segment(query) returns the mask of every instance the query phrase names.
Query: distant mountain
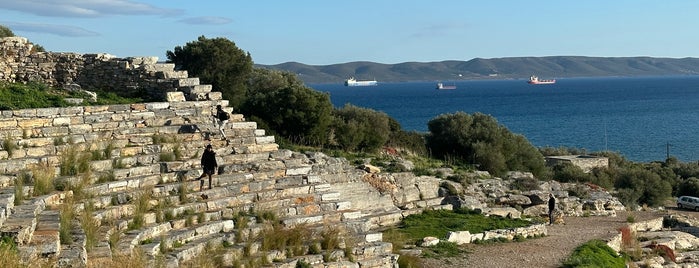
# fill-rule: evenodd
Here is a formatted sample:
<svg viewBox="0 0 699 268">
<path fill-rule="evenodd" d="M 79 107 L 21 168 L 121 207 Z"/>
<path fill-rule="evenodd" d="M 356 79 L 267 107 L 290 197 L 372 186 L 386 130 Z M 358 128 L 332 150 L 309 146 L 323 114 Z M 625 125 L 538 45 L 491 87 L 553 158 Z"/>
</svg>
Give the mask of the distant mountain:
<svg viewBox="0 0 699 268">
<path fill-rule="evenodd" d="M 290 62 L 274 65 L 255 65 L 258 67 L 270 69 L 283 70 L 295 73 L 306 83 L 341 83 L 349 77 L 353 76 L 360 80 L 375 79 L 381 82 L 391 82 L 490 79 L 526 79 L 533 74 L 543 78 L 617 76 L 689 75 L 699 75 L 699 58 L 680 58 L 621 57 L 550 56 L 552 57 L 516 57 L 487 59 L 477 58 L 467 61 L 415 62 L 408 62 L 396 64 L 384 64 L 364 61 L 327 65 L 310 65 L 294 62 Z"/>
</svg>

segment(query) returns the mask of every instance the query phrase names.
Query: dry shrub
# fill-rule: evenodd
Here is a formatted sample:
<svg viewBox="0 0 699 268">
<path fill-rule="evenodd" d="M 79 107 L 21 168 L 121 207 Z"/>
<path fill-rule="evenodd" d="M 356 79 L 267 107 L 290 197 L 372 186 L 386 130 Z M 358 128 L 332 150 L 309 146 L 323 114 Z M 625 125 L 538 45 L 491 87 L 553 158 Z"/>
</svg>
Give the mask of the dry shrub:
<svg viewBox="0 0 699 268">
<path fill-rule="evenodd" d="M 34 165 L 30 168 L 32 175 L 34 183 L 34 196 L 38 196 L 48 194 L 54 191 L 54 186 L 55 168 L 46 162 L 41 162 Z"/>
<path fill-rule="evenodd" d="M 397 188 L 397 186 L 386 178 L 383 177 L 377 174 L 371 173 L 370 174 L 366 174 L 363 178 L 364 181 L 367 182 L 373 187 L 383 194 L 388 193 L 393 193 Z"/>
</svg>

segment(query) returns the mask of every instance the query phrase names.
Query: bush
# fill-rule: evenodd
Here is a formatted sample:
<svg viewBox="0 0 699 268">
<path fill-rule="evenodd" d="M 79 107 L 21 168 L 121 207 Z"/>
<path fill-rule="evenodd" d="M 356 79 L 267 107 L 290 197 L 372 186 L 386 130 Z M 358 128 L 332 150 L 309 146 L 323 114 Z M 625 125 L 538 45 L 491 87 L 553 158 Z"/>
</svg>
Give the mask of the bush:
<svg viewBox="0 0 699 268">
<path fill-rule="evenodd" d="M 546 170 L 543 155 L 521 135 L 511 133 L 508 129 L 501 125 L 491 116 L 479 113 L 471 115 L 461 112 L 441 115 L 428 122 L 430 133 L 427 137 L 427 148 L 437 157 L 443 158 L 454 157 L 464 162 L 479 165 L 479 169 L 488 171 L 495 175 L 502 175 L 509 170 L 529 171 L 538 177 L 545 174 Z"/>
<path fill-rule="evenodd" d="M 615 251 L 609 247 L 606 243 L 600 240 L 591 240 L 575 249 L 571 256 L 563 263 L 563 267 L 569 268 L 578 267 L 596 267 L 615 268 L 617 267 L 622 268 L 626 267 L 625 263 L 625 259 L 617 255 Z"/>
<path fill-rule="evenodd" d="M 370 109 L 362 108 L 347 104 L 342 108 L 334 111 L 334 121 L 333 125 L 334 143 L 341 149 L 348 151 L 376 152 L 387 143 L 391 132 L 390 117 L 384 113 L 375 111 Z"/>
</svg>

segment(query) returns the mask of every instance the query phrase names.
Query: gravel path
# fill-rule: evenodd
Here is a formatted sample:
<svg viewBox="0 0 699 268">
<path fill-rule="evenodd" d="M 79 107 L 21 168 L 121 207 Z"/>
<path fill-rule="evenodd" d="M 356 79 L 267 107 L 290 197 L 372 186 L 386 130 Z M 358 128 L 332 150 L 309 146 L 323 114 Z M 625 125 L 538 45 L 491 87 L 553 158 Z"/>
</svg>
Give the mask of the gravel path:
<svg viewBox="0 0 699 268">
<path fill-rule="evenodd" d="M 423 259 L 424 267 L 432 268 L 459 267 L 535 268 L 560 267 L 562 263 L 572 252 L 578 246 L 592 239 L 607 239 L 617 234 L 619 228 L 626 225 L 628 213 L 633 213 L 635 220 L 642 221 L 664 216 L 664 212 L 629 212 L 617 211 L 617 217 L 565 217 L 566 224 L 547 226 L 548 235 L 541 238 L 530 239 L 520 242 L 498 243 L 480 245 L 470 244 L 465 246 L 469 253 L 457 257 L 437 259 Z"/>
</svg>

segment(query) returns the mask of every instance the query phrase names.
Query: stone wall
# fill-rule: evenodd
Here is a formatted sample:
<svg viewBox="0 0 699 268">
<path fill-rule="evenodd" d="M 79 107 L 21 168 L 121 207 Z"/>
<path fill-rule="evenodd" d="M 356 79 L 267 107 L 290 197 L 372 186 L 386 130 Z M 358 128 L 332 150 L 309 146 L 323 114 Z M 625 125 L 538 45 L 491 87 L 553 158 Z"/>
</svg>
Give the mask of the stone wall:
<svg viewBox="0 0 699 268">
<path fill-rule="evenodd" d="M 546 165 L 553 166 L 562 163 L 570 163 L 580 168 L 587 173 L 591 172 L 594 168 L 599 167 L 608 167 L 609 163 L 609 159 L 607 157 L 603 157 L 584 155 L 570 155 L 566 156 L 550 156 L 546 157 Z"/>
<path fill-rule="evenodd" d="M 35 51 L 34 46 L 26 38 L 20 37 L 0 38 L 0 81 L 24 83 L 39 82 L 58 88 L 80 88 L 93 91 L 99 90 L 118 93 L 123 96 L 150 96 L 150 100 L 166 100 L 166 92 L 183 91 L 186 95 L 188 100 L 207 100 L 206 96 L 201 94 L 195 94 L 202 89 L 198 78 L 189 78 L 187 71 L 174 71 L 174 64 L 158 63 L 158 57 L 138 57 L 120 58 L 107 54 L 90 54 L 39 52 Z M 207 92 L 211 92 L 211 86 L 204 86 Z"/>
</svg>

